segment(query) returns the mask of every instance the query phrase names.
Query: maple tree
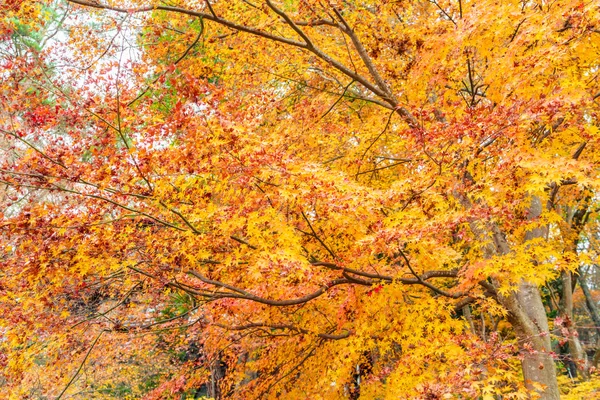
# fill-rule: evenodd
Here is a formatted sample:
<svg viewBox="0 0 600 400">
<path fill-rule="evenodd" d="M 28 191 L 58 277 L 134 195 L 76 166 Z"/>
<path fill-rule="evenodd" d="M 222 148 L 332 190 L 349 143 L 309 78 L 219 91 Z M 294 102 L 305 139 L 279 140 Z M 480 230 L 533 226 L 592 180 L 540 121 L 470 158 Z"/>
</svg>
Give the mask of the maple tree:
<svg viewBox="0 0 600 400">
<path fill-rule="evenodd" d="M 568 351 L 562 359 L 572 377 L 583 381 L 571 391 L 584 395 L 599 391 L 596 373 L 579 338 L 576 296 L 584 296 L 597 330 L 594 294 L 583 274 L 596 269 L 598 226 L 598 180 L 600 7 L 593 2 L 457 1 L 106 1 L 73 0 L 50 2 L 22 1 L 3 2 L 0 20 L 0 131 L 3 135 L 0 174 L 3 207 L 0 300 L 0 357 L 5 381 L 0 390 L 6 398 L 70 397 L 91 398 L 196 398 L 202 395 L 221 398 L 559 398 L 558 344 Z"/>
</svg>

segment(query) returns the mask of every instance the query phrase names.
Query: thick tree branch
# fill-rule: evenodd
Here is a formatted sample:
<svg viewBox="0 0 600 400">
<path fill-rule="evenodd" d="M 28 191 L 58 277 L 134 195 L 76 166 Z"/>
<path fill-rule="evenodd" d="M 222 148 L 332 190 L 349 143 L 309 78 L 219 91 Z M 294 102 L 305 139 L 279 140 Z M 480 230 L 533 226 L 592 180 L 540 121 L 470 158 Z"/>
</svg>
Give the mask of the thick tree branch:
<svg viewBox="0 0 600 400">
<path fill-rule="evenodd" d="M 331 269 L 338 270 L 355 275 L 371 279 L 380 280 L 388 282 L 398 281 L 404 284 L 418 284 L 432 278 L 456 278 L 458 275 L 458 270 L 433 270 L 427 271 L 420 275 L 419 276 L 420 279 L 414 278 L 403 278 L 387 276 L 388 275 L 375 274 L 357 270 L 352 268 L 342 267 L 336 264 L 327 262 L 317 261 L 311 263 L 312 266 L 320 266 Z"/>
<path fill-rule="evenodd" d="M 282 307 L 302 304 L 310 301 L 324 294 L 331 288 L 335 286 L 351 283 L 348 279 L 335 279 L 326 284 L 316 291 L 304 296 L 298 298 L 285 300 L 276 300 L 264 298 L 250 293 L 244 290 L 228 284 L 215 280 L 210 279 L 196 271 L 188 270 L 187 273 L 197 278 L 204 283 L 210 285 L 227 289 L 232 292 L 226 293 L 211 294 L 206 292 L 198 292 L 197 294 L 207 297 L 211 297 L 215 299 L 226 298 L 233 298 L 253 301 L 259 303 L 278 307 Z"/>
<path fill-rule="evenodd" d="M 336 8 L 333 8 L 334 12 L 341 23 L 339 26 L 340 30 L 349 36 L 356 50 L 378 87 L 391 99 L 393 97 L 390 89 L 378 72 L 369 55 L 354 31 Z"/>
<path fill-rule="evenodd" d="M 272 9 L 276 14 L 283 18 L 283 19 L 304 41 L 308 49 L 314 49 L 314 45 L 310 39 L 296 24 L 287 14 L 280 9 L 275 6 L 270 0 L 266 0 L 268 7 Z"/>
<path fill-rule="evenodd" d="M 308 330 L 300 328 L 290 324 L 278 324 L 256 323 L 249 323 L 249 324 L 234 326 L 230 326 L 219 324 L 215 324 L 213 325 L 226 330 L 239 331 L 251 329 L 256 328 L 266 328 L 276 330 L 287 330 L 300 333 L 301 334 L 314 334 Z M 328 340 L 340 340 L 346 338 L 350 336 L 350 331 L 346 331 L 339 334 L 335 334 L 325 333 L 315 334 L 317 337 Z"/>
</svg>

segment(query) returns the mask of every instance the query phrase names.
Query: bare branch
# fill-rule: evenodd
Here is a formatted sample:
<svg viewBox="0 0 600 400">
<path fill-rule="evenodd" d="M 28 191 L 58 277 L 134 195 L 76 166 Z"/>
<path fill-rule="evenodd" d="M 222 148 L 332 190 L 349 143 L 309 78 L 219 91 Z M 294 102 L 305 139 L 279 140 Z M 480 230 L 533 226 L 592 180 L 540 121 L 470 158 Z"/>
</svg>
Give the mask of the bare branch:
<svg viewBox="0 0 600 400">
<path fill-rule="evenodd" d="M 312 235 L 327 251 L 334 259 L 337 259 L 337 256 L 335 254 L 324 242 L 316 233 L 311 224 L 309 220 L 303 211 L 301 211 L 301 214 L 308 225 L 312 233 Z"/>
<path fill-rule="evenodd" d="M 455 298 L 459 298 L 464 296 L 465 294 L 460 292 L 458 293 L 450 293 L 438 288 L 431 284 L 425 281 L 420 275 L 416 273 L 406 255 L 402 249 L 398 249 L 398 250 L 411 274 L 414 275 L 418 283 L 430 289 L 436 293 L 446 297 Z"/>
<path fill-rule="evenodd" d="M 187 273 L 197 278 L 204 283 L 214 286 L 224 288 L 232 291 L 228 293 L 220 293 L 214 294 L 199 292 L 197 294 L 207 297 L 211 297 L 215 299 L 224 298 L 234 298 L 253 301 L 259 303 L 278 307 L 282 307 L 302 304 L 310 301 L 324 294 L 332 287 L 350 283 L 347 279 L 336 279 L 331 281 L 314 292 L 298 298 L 283 300 L 273 300 L 257 296 L 234 286 L 218 281 L 210 279 L 196 271 L 190 270 Z"/>
<path fill-rule="evenodd" d="M 313 44 L 309 37 L 301 30 L 287 14 L 275 6 L 270 0 L 266 0 L 267 5 L 278 15 L 282 17 L 287 24 L 303 39 L 309 49 L 315 48 Z"/>
<path fill-rule="evenodd" d="M 256 328 L 266 328 L 276 330 L 288 330 L 300 333 L 301 334 L 313 334 L 313 333 L 305 329 L 300 328 L 290 324 L 277 324 L 255 323 L 250 323 L 244 325 L 234 326 L 230 326 L 219 324 L 215 324 L 213 325 L 226 330 L 239 331 Z M 339 334 L 321 333 L 315 335 L 320 338 L 328 340 L 340 340 L 346 338 L 350 336 L 350 331 L 346 331 Z"/>
<path fill-rule="evenodd" d="M 84 365 L 95 346 L 98 342 L 100 338 L 107 330 L 102 330 L 97 336 L 88 350 L 84 358 L 75 373 L 62 391 L 56 398 L 56 400 L 60 400 L 67 390 L 69 388 L 81 371 Z"/>
<path fill-rule="evenodd" d="M 372 69 L 371 73 L 376 79 L 377 84 L 373 84 L 365 77 L 357 73 L 338 61 L 332 58 L 310 42 L 302 42 L 265 32 L 256 28 L 238 24 L 232 21 L 216 16 L 216 14 L 200 12 L 178 7 L 161 5 L 140 7 L 128 9 L 120 7 L 115 7 L 99 3 L 95 3 L 82 0 L 68 0 L 69 2 L 83 6 L 123 13 L 141 13 L 150 12 L 158 10 L 183 14 L 203 18 L 207 20 L 215 22 L 226 27 L 270 40 L 310 51 L 322 60 L 345 75 L 359 83 L 374 94 L 379 97 L 400 115 L 409 126 L 414 129 L 419 129 L 419 124 L 415 117 L 404 107 L 399 105 L 397 100 L 392 96 L 390 91 L 375 69 L 372 63 L 367 67 Z M 365 56 L 367 52 L 362 48 L 362 44 L 358 41 Z M 301 31 L 299 27 L 291 21 L 298 30 Z M 345 30 L 344 25 L 337 25 Z"/>
<path fill-rule="evenodd" d="M 378 72 L 362 43 L 358 38 L 354 31 L 336 8 L 333 8 L 334 12 L 340 21 L 341 22 L 340 29 L 350 37 L 354 46 L 366 67 L 380 89 L 388 96 L 387 99 L 392 100 L 393 96 L 390 89 Z"/>
</svg>

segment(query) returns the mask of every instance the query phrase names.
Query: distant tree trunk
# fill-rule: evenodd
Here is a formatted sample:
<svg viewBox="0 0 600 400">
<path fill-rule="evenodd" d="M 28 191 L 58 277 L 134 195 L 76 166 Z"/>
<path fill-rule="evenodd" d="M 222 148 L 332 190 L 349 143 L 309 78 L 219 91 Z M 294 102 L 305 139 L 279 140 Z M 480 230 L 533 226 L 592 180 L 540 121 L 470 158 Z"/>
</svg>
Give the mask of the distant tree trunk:
<svg viewBox="0 0 600 400">
<path fill-rule="evenodd" d="M 588 311 L 594 323 L 595 328 L 600 338 L 600 312 L 593 298 L 586 280 L 580 273 L 578 276 L 578 280 L 583 293 Z M 597 368 L 600 360 L 600 340 L 597 340 L 597 348 L 592 360 L 590 364 Z"/>
<path fill-rule="evenodd" d="M 573 293 L 576 286 L 577 280 L 573 278 L 573 273 L 569 271 L 563 271 L 561 275 L 562 288 L 561 295 L 561 301 L 562 315 L 564 319 L 567 332 L 568 348 L 570 360 L 575 366 L 572 370 L 572 377 L 578 376 L 582 379 L 589 379 L 589 362 L 578 335 L 575 325 L 573 310 Z M 567 226 L 563 235 L 567 239 L 566 242 L 570 243 L 565 250 L 576 255 L 581 230 L 584 225 L 588 215 L 587 211 L 590 198 L 584 199 L 582 207 L 567 207 L 565 208 Z"/>
<path fill-rule="evenodd" d="M 370 375 L 372 372 L 374 361 L 374 355 L 368 352 L 363 352 L 363 358 L 355 367 L 355 371 L 352 377 L 352 381 L 349 387 L 349 400 L 357 400 L 360 398 L 361 388 L 362 381 L 364 377 Z"/>
<path fill-rule="evenodd" d="M 352 377 L 352 381 L 349 387 L 349 400 L 357 400 L 360 398 L 360 394 L 361 376 L 360 365 L 356 365 L 355 367 L 355 371 Z"/>
<path fill-rule="evenodd" d="M 207 391 L 208 397 L 214 398 L 215 400 L 219 400 L 224 398 L 221 389 L 220 384 L 226 373 L 226 364 L 222 360 L 221 354 L 218 354 L 215 359 L 212 363 L 210 369 L 210 380 L 208 383 Z"/>
<path fill-rule="evenodd" d="M 578 281 L 583 292 L 587 308 L 591 317 L 593 321 L 597 332 L 600 336 L 600 312 L 592 296 L 587 282 L 583 276 L 580 273 L 578 276 Z"/>
<path fill-rule="evenodd" d="M 589 376 L 589 365 L 587 355 L 584 351 L 574 325 L 573 306 L 573 284 L 572 273 L 568 271 L 563 272 L 561 277 L 562 281 L 562 299 L 563 315 L 565 319 L 565 326 L 568 331 L 568 348 L 571 361 L 575 364 L 575 368 L 572 374 L 574 378 L 578 375 L 583 379 L 587 379 Z"/>
<path fill-rule="evenodd" d="M 471 332 L 471 333 L 476 334 L 476 332 L 472 316 L 469 305 L 467 305 L 462 308 L 463 314 L 469 325 Z"/>
</svg>

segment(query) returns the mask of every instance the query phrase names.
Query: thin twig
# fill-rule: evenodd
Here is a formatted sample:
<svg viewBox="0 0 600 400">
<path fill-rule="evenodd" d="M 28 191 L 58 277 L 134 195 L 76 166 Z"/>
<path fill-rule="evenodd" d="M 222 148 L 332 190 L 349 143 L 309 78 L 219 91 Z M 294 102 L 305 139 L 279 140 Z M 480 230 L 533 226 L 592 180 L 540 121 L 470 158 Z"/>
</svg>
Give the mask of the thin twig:
<svg viewBox="0 0 600 400">
<path fill-rule="evenodd" d="M 93 342 L 91 346 L 85 356 L 79 367 L 73 376 L 63 390 L 57 397 L 55 400 L 60 400 L 64 394 L 70 386 L 74 381 L 81 371 L 90 354 L 102 335 L 104 334 L 102 333 L 109 332 L 105 329 L 101 331 Z"/>
</svg>

